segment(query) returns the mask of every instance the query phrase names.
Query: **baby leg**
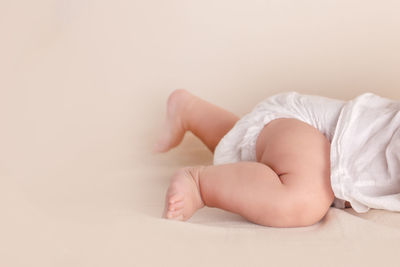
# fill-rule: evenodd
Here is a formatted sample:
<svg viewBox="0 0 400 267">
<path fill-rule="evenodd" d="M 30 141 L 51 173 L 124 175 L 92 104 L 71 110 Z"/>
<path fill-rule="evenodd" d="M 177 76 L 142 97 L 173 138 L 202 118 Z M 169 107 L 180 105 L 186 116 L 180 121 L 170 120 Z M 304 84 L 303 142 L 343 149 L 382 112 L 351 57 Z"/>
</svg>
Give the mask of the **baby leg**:
<svg viewBox="0 0 400 267">
<path fill-rule="evenodd" d="M 181 142 L 186 131 L 190 131 L 195 135 L 213 152 L 220 139 L 232 128 L 239 118 L 232 113 L 205 101 L 191 94 L 185 90 L 179 89 L 181 90 L 175 90 L 169 97 L 167 104 L 167 117 L 165 125 L 155 146 L 155 151 L 160 152 L 165 152 L 176 146 Z"/>
<path fill-rule="evenodd" d="M 164 216 L 171 219 L 186 220 L 190 218 L 198 209 L 205 206 L 221 208 L 241 215 L 250 221 L 264 225 L 277 226 L 285 223 L 278 214 L 283 212 L 282 205 L 287 199 L 285 189 L 275 172 L 265 165 L 257 162 L 240 162 L 238 163 L 214 166 L 200 167 L 192 167 L 184 168 L 177 172 L 172 179 L 166 198 L 166 204 Z M 268 217 L 266 221 L 263 217 Z"/>
<path fill-rule="evenodd" d="M 311 126 L 293 119 L 279 119 L 268 124 L 261 133 L 257 141 L 257 157 L 260 162 L 242 162 L 224 165 L 193 168 L 189 171 L 177 173 L 173 179 L 167 194 L 165 217 L 185 220 L 191 217 L 194 212 L 205 205 L 212 207 L 216 207 L 239 214 L 250 221 L 262 225 L 280 227 L 293 227 L 310 225 L 319 221 L 326 213 L 334 197 L 330 184 L 329 142 L 320 132 Z"/>
</svg>

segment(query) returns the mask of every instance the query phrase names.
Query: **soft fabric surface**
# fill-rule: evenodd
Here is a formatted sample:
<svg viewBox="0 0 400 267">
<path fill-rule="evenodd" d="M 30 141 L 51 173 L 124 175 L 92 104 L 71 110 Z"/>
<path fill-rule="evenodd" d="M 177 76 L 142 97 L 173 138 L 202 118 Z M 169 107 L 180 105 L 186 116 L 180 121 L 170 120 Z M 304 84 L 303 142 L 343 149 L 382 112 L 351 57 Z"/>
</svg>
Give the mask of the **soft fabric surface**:
<svg viewBox="0 0 400 267">
<path fill-rule="evenodd" d="M 279 229 L 254 225 L 233 214 L 215 209 L 204 208 L 186 223 L 161 219 L 164 196 L 170 176 L 183 165 L 212 164 L 212 156 L 200 142 L 189 134 L 180 147 L 164 155 L 152 155 L 151 149 L 164 118 L 165 102 L 173 88 L 186 88 L 205 99 L 243 115 L 268 95 L 286 91 L 296 91 L 348 100 L 367 91 L 400 100 L 399 5 L 397 1 L 243 1 L 141 1 L 41 0 L 37 1 L 4 1 L 0 3 L 0 74 L 0 266 L 332 266 L 398 266 L 400 242 L 400 213 L 372 210 L 364 214 L 332 208 L 319 224 L 307 228 Z"/>
</svg>

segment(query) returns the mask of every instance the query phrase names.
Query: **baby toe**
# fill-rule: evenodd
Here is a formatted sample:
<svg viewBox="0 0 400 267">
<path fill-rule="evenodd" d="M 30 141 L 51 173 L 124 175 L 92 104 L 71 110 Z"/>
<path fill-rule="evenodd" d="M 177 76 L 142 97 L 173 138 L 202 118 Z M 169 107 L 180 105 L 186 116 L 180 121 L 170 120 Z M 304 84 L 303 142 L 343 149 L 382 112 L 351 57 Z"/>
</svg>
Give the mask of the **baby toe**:
<svg viewBox="0 0 400 267">
<path fill-rule="evenodd" d="M 182 209 L 184 206 L 184 202 L 182 201 L 178 201 L 174 203 L 169 206 L 169 211 L 174 211 L 180 209 Z"/>
<path fill-rule="evenodd" d="M 170 197 L 168 202 L 170 205 L 178 202 L 183 201 L 184 197 L 184 194 L 180 192 L 178 192 L 174 194 Z"/>
<path fill-rule="evenodd" d="M 170 211 L 167 213 L 167 218 L 170 219 L 176 219 L 183 218 L 183 209 L 178 209 L 180 210 Z"/>
</svg>

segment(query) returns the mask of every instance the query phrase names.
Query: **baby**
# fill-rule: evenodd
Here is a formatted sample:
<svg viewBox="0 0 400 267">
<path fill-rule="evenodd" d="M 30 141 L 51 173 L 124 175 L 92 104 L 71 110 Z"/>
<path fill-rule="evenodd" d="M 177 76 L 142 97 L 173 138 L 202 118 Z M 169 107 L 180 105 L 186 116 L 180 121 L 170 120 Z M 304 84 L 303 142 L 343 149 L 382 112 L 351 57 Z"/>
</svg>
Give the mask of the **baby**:
<svg viewBox="0 0 400 267">
<path fill-rule="evenodd" d="M 156 152 L 165 152 L 175 147 L 181 142 L 186 131 L 190 131 L 200 139 L 214 154 L 214 165 L 181 168 L 172 178 L 166 194 L 164 218 L 180 220 L 187 220 L 199 209 L 205 206 L 219 208 L 239 214 L 251 222 L 265 226 L 282 227 L 294 227 L 307 226 L 320 222 L 332 204 L 338 208 L 351 207 L 358 212 L 366 212 L 370 208 L 400 211 L 400 103 L 370 93 L 364 94 L 348 102 L 316 96 L 298 94 L 294 92 L 279 94 L 268 98 L 256 106 L 253 111 L 240 119 L 232 113 L 205 101 L 184 90 L 176 90 L 170 95 L 167 105 L 167 117 L 165 127 L 155 147 Z"/>
</svg>

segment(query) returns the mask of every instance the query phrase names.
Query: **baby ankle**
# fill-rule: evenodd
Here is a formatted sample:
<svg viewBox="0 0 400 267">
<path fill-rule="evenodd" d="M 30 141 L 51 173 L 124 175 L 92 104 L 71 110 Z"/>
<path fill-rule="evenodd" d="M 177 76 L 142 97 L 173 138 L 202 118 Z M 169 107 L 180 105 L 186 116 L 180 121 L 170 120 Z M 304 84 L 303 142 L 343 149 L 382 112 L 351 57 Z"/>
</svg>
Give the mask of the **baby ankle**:
<svg viewBox="0 0 400 267">
<path fill-rule="evenodd" d="M 202 190 L 202 181 L 201 183 L 202 178 L 202 174 L 207 167 L 202 165 L 200 166 L 195 167 L 195 172 L 193 177 L 194 177 L 199 193 L 203 206 L 208 206 L 203 195 Z"/>
</svg>

